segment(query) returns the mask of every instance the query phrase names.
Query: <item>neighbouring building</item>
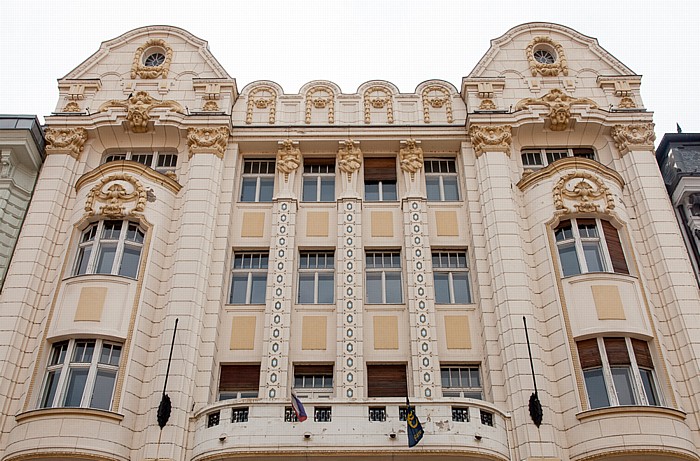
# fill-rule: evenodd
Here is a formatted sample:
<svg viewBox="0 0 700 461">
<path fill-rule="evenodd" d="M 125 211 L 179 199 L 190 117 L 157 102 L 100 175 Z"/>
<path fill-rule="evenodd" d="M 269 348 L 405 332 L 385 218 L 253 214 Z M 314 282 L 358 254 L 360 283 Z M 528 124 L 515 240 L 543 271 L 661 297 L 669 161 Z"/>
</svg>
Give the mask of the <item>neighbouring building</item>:
<svg viewBox="0 0 700 461">
<path fill-rule="evenodd" d="M 57 82 L 60 94 L 55 113 L 46 117 L 47 155 L 0 300 L 0 460 L 280 460 L 284 459 L 375 460 L 700 460 L 700 332 L 698 287 L 655 159 L 652 115 L 640 98 L 641 78 L 588 37 L 556 23 L 518 25 L 496 40 L 458 88 L 443 80 L 429 80 L 404 94 L 387 81 L 370 81 L 348 94 L 330 81 L 314 80 L 291 94 L 272 81 L 255 81 L 240 89 L 199 38 L 173 26 L 137 28 L 102 44 L 98 51 Z M 415 407 L 426 434 L 416 448 L 407 448 L 406 396 Z M 155 415 L 163 392 L 175 322 L 179 320 L 166 389 L 174 409 L 162 431 Z M 545 416 L 538 427 L 527 407 L 534 389 L 533 374 Z M 306 408 L 309 420 L 299 423 L 290 403 L 293 391 Z M 533 368 L 532 372 L 523 319 L 527 320 Z"/>
<path fill-rule="evenodd" d="M 2 289 L 3 283 L 20 230 L 31 196 L 37 176 L 44 158 L 44 147 L 45 143 L 41 127 L 35 115 L 0 115 L 0 292 Z"/>
</svg>

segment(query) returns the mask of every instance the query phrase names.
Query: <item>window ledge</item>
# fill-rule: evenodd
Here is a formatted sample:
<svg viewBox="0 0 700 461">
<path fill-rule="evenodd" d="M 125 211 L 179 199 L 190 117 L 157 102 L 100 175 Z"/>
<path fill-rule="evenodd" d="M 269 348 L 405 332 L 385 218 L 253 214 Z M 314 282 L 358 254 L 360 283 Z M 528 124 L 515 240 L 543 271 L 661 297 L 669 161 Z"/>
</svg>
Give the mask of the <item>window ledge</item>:
<svg viewBox="0 0 700 461">
<path fill-rule="evenodd" d="M 121 422 L 125 416 L 120 414 L 105 410 L 90 408 L 58 407 L 53 408 L 44 408 L 26 411 L 15 416 L 16 422 L 26 422 L 41 418 L 45 418 L 50 417 L 54 418 L 75 417 L 85 417 L 89 419 L 102 420 L 114 422 Z"/>
<path fill-rule="evenodd" d="M 618 406 L 599 408 L 581 412 L 575 415 L 579 421 L 585 421 L 599 417 L 611 415 L 619 416 L 625 414 L 630 416 L 651 415 L 667 416 L 682 421 L 686 419 L 686 413 L 682 411 L 666 407 L 638 405 L 633 406 Z"/>
</svg>

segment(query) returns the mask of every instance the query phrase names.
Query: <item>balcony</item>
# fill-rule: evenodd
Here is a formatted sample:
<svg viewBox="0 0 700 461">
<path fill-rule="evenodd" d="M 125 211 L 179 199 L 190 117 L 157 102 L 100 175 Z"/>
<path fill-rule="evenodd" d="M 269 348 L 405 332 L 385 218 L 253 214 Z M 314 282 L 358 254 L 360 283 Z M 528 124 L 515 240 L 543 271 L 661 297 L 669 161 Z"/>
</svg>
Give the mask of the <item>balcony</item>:
<svg viewBox="0 0 700 461">
<path fill-rule="evenodd" d="M 291 415 L 288 403 L 250 400 L 218 402 L 202 409 L 192 417 L 195 428 L 192 460 L 197 461 L 212 458 L 227 459 L 227 454 L 242 459 L 274 459 L 305 454 L 331 455 L 333 459 L 343 459 L 350 455 L 376 460 L 388 459 L 409 450 L 407 445 L 406 424 L 400 417 L 401 409 L 405 408 L 405 400 L 381 398 L 358 402 L 341 401 L 333 399 L 303 401 L 308 419 L 301 424 Z M 455 399 L 442 399 L 428 402 L 415 401 L 416 411 L 425 432 L 423 440 L 411 452 L 411 456 L 417 456 L 421 459 L 434 459 L 446 455 L 460 456 L 463 460 L 510 459 L 506 424 L 509 417 L 489 403 L 478 400 L 464 399 L 459 402 L 458 418 L 454 418 Z M 247 418 L 244 422 L 240 415 L 245 410 Z"/>
</svg>

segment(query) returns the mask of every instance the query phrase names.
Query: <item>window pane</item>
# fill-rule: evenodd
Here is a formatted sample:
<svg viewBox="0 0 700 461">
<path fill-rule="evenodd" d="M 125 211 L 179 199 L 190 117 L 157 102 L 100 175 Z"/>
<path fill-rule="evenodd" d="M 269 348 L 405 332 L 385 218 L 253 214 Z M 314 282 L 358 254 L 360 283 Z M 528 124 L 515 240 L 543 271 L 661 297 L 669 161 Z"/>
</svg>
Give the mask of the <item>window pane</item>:
<svg viewBox="0 0 700 461">
<path fill-rule="evenodd" d="M 584 378 L 589 402 L 591 409 L 611 406 L 610 405 L 604 380 L 602 368 L 594 369 L 584 370 Z"/>
<path fill-rule="evenodd" d="M 113 264 L 115 258 L 116 252 L 116 244 L 103 244 L 99 246 L 97 264 L 95 271 L 95 273 L 107 274 L 111 273 Z"/>
<path fill-rule="evenodd" d="M 79 249 L 78 256 L 76 264 L 76 270 L 75 275 L 81 275 L 87 273 L 87 267 L 91 252 L 93 246 L 87 246 Z"/>
<path fill-rule="evenodd" d="M 396 182 L 383 182 L 383 194 L 382 201 L 397 201 Z"/>
<path fill-rule="evenodd" d="M 75 368 L 70 370 L 63 406 L 70 407 L 76 407 L 80 406 L 81 401 L 88 373 L 88 369 L 84 368 Z"/>
<path fill-rule="evenodd" d="M 141 247 L 134 247 L 125 245 L 121 263 L 119 271 L 119 275 L 135 278 L 137 277 L 139 262 L 140 261 Z"/>
<path fill-rule="evenodd" d="M 246 304 L 246 292 L 247 288 L 248 274 L 245 274 L 236 274 L 233 276 L 231 292 L 230 301 L 231 304 Z"/>
<path fill-rule="evenodd" d="M 303 273 L 299 275 L 298 304 L 314 304 L 314 273 Z"/>
<path fill-rule="evenodd" d="M 449 290 L 448 273 L 434 272 L 435 293 L 436 303 L 439 304 L 449 304 L 450 302 Z"/>
<path fill-rule="evenodd" d="M 56 391 L 61 372 L 60 370 L 48 372 L 47 376 L 44 393 L 40 406 L 43 408 L 51 407 L 52 406 Z"/>
<path fill-rule="evenodd" d="M 630 375 L 630 369 L 626 367 L 618 367 L 610 369 L 613 377 L 613 381 L 618 399 L 620 405 L 635 405 L 636 403 Z"/>
<path fill-rule="evenodd" d="M 367 303 L 374 304 L 378 304 L 382 303 L 382 288 L 381 273 L 366 273 L 366 281 L 367 299 Z"/>
<path fill-rule="evenodd" d="M 263 273 L 254 273 L 252 276 L 251 301 L 251 304 L 265 304 L 266 282 L 267 274 Z"/>
<path fill-rule="evenodd" d="M 402 303 L 401 272 L 387 272 L 385 276 L 386 290 L 386 303 L 395 304 Z"/>
<path fill-rule="evenodd" d="M 241 197 L 242 202 L 255 202 L 256 190 L 257 178 L 253 177 L 243 178 L 242 184 Z"/>
<path fill-rule="evenodd" d="M 457 176 L 443 176 L 443 183 L 444 197 L 445 201 L 456 201 L 459 199 L 458 195 Z"/>
<path fill-rule="evenodd" d="M 604 268 L 600 252 L 600 247 L 598 242 L 584 242 L 583 245 L 584 255 L 585 255 L 588 272 L 600 272 L 604 271 Z"/>
<path fill-rule="evenodd" d="M 116 380 L 116 371 L 100 370 L 97 373 L 94 386 L 90 404 L 90 408 L 97 408 L 106 410 L 110 409 L 115 380 Z"/>
<path fill-rule="evenodd" d="M 439 176 L 426 176 L 426 185 L 427 199 L 430 201 L 440 201 L 440 193 Z"/>
<path fill-rule="evenodd" d="M 562 267 L 563 275 L 567 276 L 580 274 L 580 270 L 578 258 L 575 247 L 574 245 L 560 245 L 559 248 L 559 254 Z"/>
<path fill-rule="evenodd" d="M 332 304 L 334 300 L 334 277 L 332 273 L 319 273 L 318 278 L 318 303 L 325 304 Z"/>
<path fill-rule="evenodd" d="M 450 387 L 450 376 L 449 369 L 445 368 L 441 368 L 441 375 L 442 387 Z"/>
<path fill-rule="evenodd" d="M 481 387 L 479 371 L 479 368 L 471 368 L 470 371 L 470 381 L 471 379 L 470 385 L 475 388 L 477 387 Z"/>
<path fill-rule="evenodd" d="M 331 202 L 335 201 L 335 179 L 331 177 L 321 178 L 321 202 Z"/>
<path fill-rule="evenodd" d="M 76 345 L 71 363 L 91 363 L 93 354 L 95 344 L 94 341 L 86 342 L 77 342 Z"/>
<path fill-rule="evenodd" d="M 471 302 L 471 298 L 469 289 L 468 278 L 468 274 L 465 272 L 457 272 L 452 274 L 453 280 L 454 302 L 458 304 L 467 304 Z"/>
<path fill-rule="evenodd" d="M 306 202 L 313 202 L 317 201 L 317 192 L 316 188 L 317 184 L 317 177 L 305 177 L 303 181 L 303 196 L 302 200 Z"/>
<path fill-rule="evenodd" d="M 379 182 L 365 182 L 365 201 L 379 201 Z"/>
<path fill-rule="evenodd" d="M 650 405 L 656 406 L 660 405 L 658 397 L 652 371 L 650 370 L 640 368 L 640 373 L 647 400 Z"/>
<path fill-rule="evenodd" d="M 273 197 L 274 182 L 274 178 L 260 178 L 260 193 L 259 202 L 271 202 Z"/>
</svg>

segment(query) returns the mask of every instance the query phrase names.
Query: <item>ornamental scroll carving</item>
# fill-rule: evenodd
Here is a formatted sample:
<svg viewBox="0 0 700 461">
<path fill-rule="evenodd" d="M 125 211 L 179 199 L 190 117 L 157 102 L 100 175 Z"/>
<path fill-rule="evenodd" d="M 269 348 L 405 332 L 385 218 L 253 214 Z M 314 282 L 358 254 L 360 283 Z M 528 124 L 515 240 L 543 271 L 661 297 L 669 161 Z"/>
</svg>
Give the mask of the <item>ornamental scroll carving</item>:
<svg viewBox="0 0 700 461">
<path fill-rule="evenodd" d="M 364 123 L 367 124 L 371 123 L 371 108 L 382 109 L 386 107 L 387 119 L 387 123 L 392 124 L 394 123 L 394 119 L 393 100 L 390 91 L 383 87 L 379 86 L 374 86 L 367 89 L 364 93 L 364 98 L 363 102 L 364 110 Z"/>
<path fill-rule="evenodd" d="M 479 109 L 480 110 L 497 110 L 497 107 L 493 100 L 489 99 L 483 99 L 480 104 Z"/>
<path fill-rule="evenodd" d="M 60 153 L 67 153 L 77 160 L 83 150 L 85 141 L 87 140 L 87 129 L 80 127 L 74 128 L 48 128 L 45 130 L 46 148 L 47 154 Z"/>
<path fill-rule="evenodd" d="M 218 158 L 223 158 L 227 145 L 230 131 L 228 127 L 212 127 L 198 128 L 190 127 L 188 129 L 187 144 L 189 148 L 189 157 L 198 153 L 214 153 Z"/>
<path fill-rule="evenodd" d="M 425 88 L 422 92 L 422 98 L 424 118 L 424 123 L 430 123 L 430 108 L 439 109 L 445 107 L 447 122 L 449 123 L 453 123 L 453 114 L 452 103 L 449 91 L 445 87 L 433 85 Z"/>
<path fill-rule="evenodd" d="M 274 124 L 276 119 L 276 105 L 277 93 L 271 86 L 260 86 L 255 88 L 249 93 L 248 97 L 246 115 L 246 124 L 251 124 L 253 121 L 253 115 L 254 109 L 268 109 L 268 124 Z"/>
<path fill-rule="evenodd" d="M 485 152 L 493 151 L 504 152 L 510 157 L 511 139 L 512 141 L 511 125 L 496 125 L 492 126 L 472 125 L 469 129 L 469 134 L 473 148 L 476 154 L 477 158 Z"/>
<path fill-rule="evenodd" d="M 603 202 L 605 211 L 611 211 L 615 208 L 614 197 L 608 188 L 601 179 L 590 173 L 586 172 L 573 172 L 564 176 L 558 181 L 553 190 L 553 198 L 555 210 L 562 213 L 572 213 L 571 208 L 565 204 L 565 200 L 574 202 L 573 207 L 574 211 L 580 213 L 585 213 L 600 212 L 600 204 L 594 202 Z"/>
<path fill-rule="evenodd" d="M 419 146 L 420 142 L 410 137 L 407 141 L 401 141 L 402 147 L 399 152 L 400 160 L 400 166 L 402 170 L 410 174 L 411 181 L 413 181 L 416 173 L 423 167 L 423 149 Z"/>
<path fill-rule="evenodd" d="M 183 113 L 184 111 L 181 105 L 175 101 L 171 100 L 157 100 L 153 98 L 144 91 L 140 91 L 129 97 L 126 101 L 122 100 L 111 100 L 104 103 L 99 107 L 99 112 L 105 111 L 112 107 L 126 108 L 127 112 L 126 120 L 128 128 L 135 133 L 146 133 L 148 130 L 148 124 L 151 119 L 150 111 L 154 108 L 164 107 L 179 113 Z"/>
<path fill-rule="evenodd" d="M 327 117 L 328 123 L 333 124 L 335 120 L 335 109 L 334 92 L 330 87 L 323 85 L 319 85 L 311 88 L 307 91 L 305 101 L 305 123 L 310 124 L 312 120 L 312 113 L 313 109 L 327 109 Z"/>
<path fill-rule="evenodd" d="M 340 146 L 338 153 L 338 168 L 343 172 L 348 174 L 350 180 L 353 174 L 358 171 L 362 163 L 362 153 L 359 147 L 359 142 L 350 139 L 339 142 Z"/>
<path fill-rule="evenodd" d="M 286 139 L 286 140 L 279 142 L 280 146 L 277 153 L 277 159 L 276 164 L 278 170 L 284 173 L 284 179 L 285 183 L 288 182 L 290 173 L 295 172 L 301 163 L 301 153 L 299 148 L 297 147 L 299 143 L 291 140 L 292 139 Z"/>
<path fill-rule="evenodd" d="M 556 76 L 561 74 L 568 77 L 568 65 L 563 46 L 548 37 L 542 36 L 537 36 L 528 45 L 526 49 L 526 53 L 531 73 L 534 78 L 539 74 L 543 76 Z M 535 47 L 542 44 L 548 45 L 556 51 L 556 58 L 554 63 L 541 63 L 536 60 L 534 56 Z"/>
<path fill-rule="evenodd" d="M 136 50 L 132 64 L 131 75 L 132 79 L 138 78 L 149 79 L 154 79 L 160 77 L 164 79 L 167 77 L 172 59 L 173 50 L 163 39 L 150 39 L 143 45 Z M 152 48 L 157 48 L 158 52 L 162 51 L 165 57 L 164 61 L 161 65 L 155 66 L 146 66 L 142 64 L 144 52 Z"/>
<path fill-rule="evenodd" d="M 550 112 L 546 116 L 550 123 L 549 128 L 553 131 L 564 131 L 569 127 L 571 120 L 571 107 L 574 105 L 587 105 L 593 108 L 598 108 L 597 104 L 589 98 L 575 98 L 568 95 L 558 89 L 552 89 L 550 92 L 539 98 L 526 98 L 518 102 L 515 107 L 516 112 L 530 106 L 544 106 L 548 108 Z"/>
<path fill-rule="evenodd" d="M 654 123 L 644 123 L 624 125 L 615 125 L 612 127 L 611 134 L 615 142 L 615 146 L 623 155 L 632 150 L 632 146 L 636 146 L 644 150 L 653 150 L 656 137 L 654 131 Z"/>
<path fill-rule="evenodd" d="M 81 109 L 77 102 L 73 101 L 70 101 L 63 107 L 62 112 L 67 113 L 77 113 L 81 112 Z"/>
<path fill-rule="evenodd" d="M 206 101 L 202 108 L 203 111 L 212 112 L 217 112 L 220 110 L 218 104 L 215 100 L 209 100 L 207 101 Z"/>
<path fill-rule="evenodd" d="M 147 192 L 145 188 L 137 179 L 130 175 L 125 173 L 109 175 L 105 177 L 89 191 L 86 201 L 85 212 L 89 215 L 102 215 L 109 218 L 121 218 L 134 215 L 143 212 L 147 199 Z"/>
<path fill-rule="evenodd" d="M 624 109 L 632 109 L 637 107 L 633 99 L 629 97 L 622 97 L 619 102 L 618 107 Z"/>
</svg>

